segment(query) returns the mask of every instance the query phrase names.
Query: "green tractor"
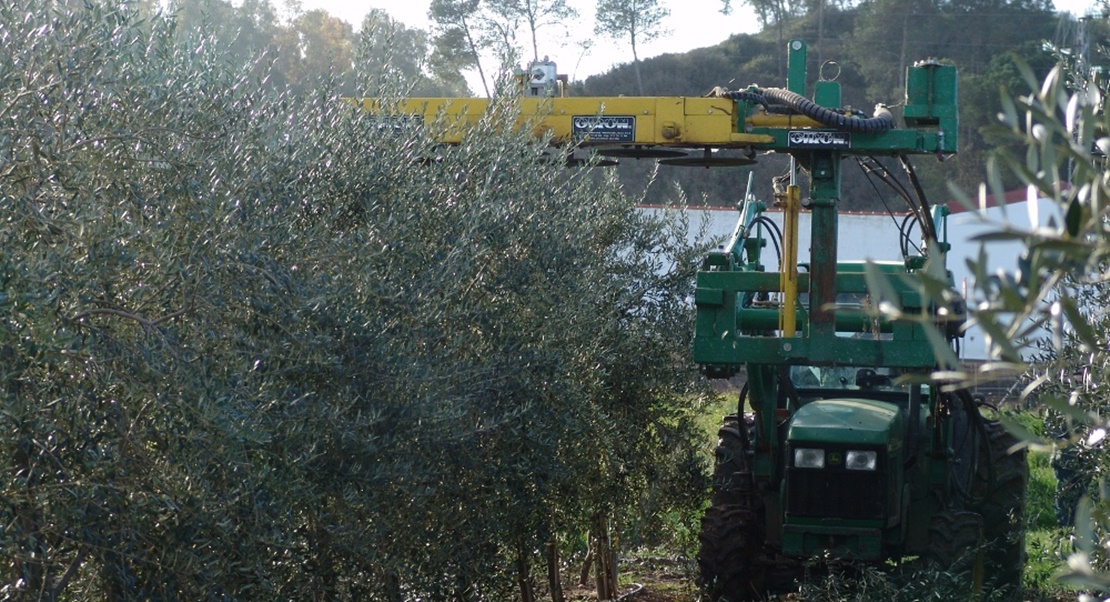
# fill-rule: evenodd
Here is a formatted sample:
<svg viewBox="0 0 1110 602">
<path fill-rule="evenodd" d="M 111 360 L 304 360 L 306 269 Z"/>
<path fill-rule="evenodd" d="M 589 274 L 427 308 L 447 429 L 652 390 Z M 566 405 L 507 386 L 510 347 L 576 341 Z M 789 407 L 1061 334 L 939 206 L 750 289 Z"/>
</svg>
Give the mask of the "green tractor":
<svg viewBox="0 0 1110 602">
<path fill-rule="evenodd" d="M 775 193 L 783 212 L 783 226 L 772 223 L 749 192 L 740 206 L 740 220 L 730 241 L 706 257 L 697 277 L 694 358 L 710 378 L 744 377 L 737 413 L 725 417 L 720 429 L 711 502 L 703 517 L 698 560 L 701 585 L 709 601 L 763 599 L 768 592 L 791 586 L 807 568 L 835 559 L 877 563 L 915 559 L 967 574 L 973 587 L 991 591 L 995 599 L 1018 598 L 1024 559 L 1023 510 L 1028 476 L 1024 454 L 1009 452 L 1016 442 L 998 423 L 984 416 L 968 391 L 933 385 L 928 377 L 956 355 L 964 314 L 945 266 L 945 210 L 928 206 L 906 155 L 955 153 L 957 140 L 956 69 L 927 61 L 908 68 L 902 128 L 885 109 L 867 117 L 842 109 L 837 81 L 817 81 L 812 100 L 805 96 L 805 44 L 796 40 L 790 44 L 788 88 L 717 92 L 734 100 L 746 135 L 764 140 L 752 149 L 788 153 L 792 159 L 791 179 L 801 170 L 810 176 L 806 200 L 793 180 Z M 903 251 L 904 261 L 885 263 L 839 261 L 837 251 L 840 162 L 847 157 L 900 159 L 913 185 L 899 188 L 924 239 L 919 252 Z M 798 259 L 798 216 L 804 206 L 810 213 L 810 258 Z M 769 238 L 779 250 L 779 273 L 765 271 L 762 256 Z M 882 304 L 897 311 L 875 312 Z"/>
</svg>

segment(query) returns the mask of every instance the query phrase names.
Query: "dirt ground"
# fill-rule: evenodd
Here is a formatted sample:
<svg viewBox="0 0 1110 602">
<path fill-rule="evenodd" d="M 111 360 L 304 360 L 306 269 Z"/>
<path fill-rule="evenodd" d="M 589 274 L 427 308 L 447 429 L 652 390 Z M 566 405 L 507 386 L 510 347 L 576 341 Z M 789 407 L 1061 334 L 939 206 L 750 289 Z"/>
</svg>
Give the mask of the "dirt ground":
<svg viewBox="0 0 1110 602">
<path fill-rule="evenodd" d="M 630 602 L 695 602 L 696 598 L 692 586 L 685 577 L 678 576 L 674 577 L 655 575 L 651 575 L 643 578 L 634 584 L 622 588 L 620 600 Z M 593 601 L 597 599 L 593 588 L 575 586 L 565 592 L 567 600 L 578 602 Z"/>
<path fill-rule="evenodd" d="M 693 581 L 693 577 L 678 570 L 661 569 L 654 567 L 641 571 L 622 571 L 622 580 L 630 580 L 635 584 L 623 587 L 618 602 L 697 602 L 697 595 Z M 595 590 L 591 587 L 573 586 L 564 591 L 567 600 L 576 602 L 597 601 Z M 1051 595 L 1035 595 L 1024 598 L 1027 602 L 1071 602 L 1077 598 L 1077 593 L 1060 591 Z M 804 598 L 799 593 L 788 593 L 771 597 L 778 602 L 803 602 Z"/>
<path fill-rule="evenodd" d="M 684 562 L 666 559 L 655 558 L 637 561 L 621 567 L 621 581 L 630 584 L 621 588 L 619 602 L 696 602 L 697 596 L 691 571 L 693 567 Z M 595 590 L 591 583 L 590 587 L 573 585 L 564 592 L 568 601 L 581 602 L 597 600 Z"/>
</svg>

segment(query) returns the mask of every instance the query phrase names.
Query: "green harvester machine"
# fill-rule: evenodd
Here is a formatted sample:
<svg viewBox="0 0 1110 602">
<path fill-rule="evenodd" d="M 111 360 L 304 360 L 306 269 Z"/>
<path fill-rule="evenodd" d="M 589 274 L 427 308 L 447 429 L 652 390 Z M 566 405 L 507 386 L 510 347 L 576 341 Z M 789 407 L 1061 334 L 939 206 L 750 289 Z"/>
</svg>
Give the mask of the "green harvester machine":
<svg viewBox="0 0 1110 602">
<path fill-rule="evenodd" d="M 776 191 L 777 204 L 784 209 L 781 230 L 764 215 L 764 205 L 748 195 L 740 205 L 740 220 L 729 242 L 706 256 L 697 277 L 694 358 L 709 377 L 743 379 L 737 413 L 725 417 L 719 433 L 711 504 L 703 516 L 698 561 L 702 588 L 710 601 L 765 599 L 766 593 L 791 586 L 807 568 L 826 566 L 831 559 L 877 563 L 935 561 L 943 569 L 967 573 L 970 589 L 991 593 L 993 599 L 1018 599 L 1024 558 L 1023 511 L 1028 473 L 1023 452 L 1008 453 L 1016 441 L 996 421 L 986 418 L 968 391 L 931 384 L 928 376 L 939 368 L 953 368 L 938 360 L 938 347 L 957 351 L 965 314 L 945 267 L 945 209 L 929 207 L 906 156 L 913 154 L 949 155 L 957 149 L 957 68 L 929 60 L 909 67 L 901 128 L 884 108 L 867 117 L 843 109 L 837 81 L 817 81 L 811 101 L 806 95 L 806 46 L 798 40 L 790 43 L 787 89 L 750 89 L 717 94 L 735 100 L 738 129 L 754 139 L 752 150 L 785 153 L 792 157 L 791 179 L 798 169 L 808 173 L 809 189 L 805 200 L 793 180 Z M 842 160 L 899 159 L 913 184 L 903 193 L 923 240 L 918 252 L 908 243 L 909 229 L 903 223 L 903 261 L 889 264 L 838 259 L 838 218 Z M 798 214 L 803 209 L 810 211 L 811 241 L 809 260 L 797 258 Z M 762 261 L 769 238 L 781 249 L 778 273 L 765 271 Z M 937 291 L 943 289 L 949 302 L 936 303 Z"/>
<path fill-rule="evenodd" d="M 725 417 L 719 432 L 712 499 L 703 519 L 698 560 L 702 589 L 710 601 L 764 599 L 768 591 L 791 586 L 807 567 L 835 559 L 879 563 L 915 558 L 968 573 L 972 588 L 992 592 L 992 600 L 1019 596 L 1023 560 L 1023 506 L 1028 475 L 1023 453 L 1007 453 L 1016 441 L 996 422 L 981 415 L 979 405 L 967 391 L 930 385 L 929 377 L 957 347 L 965 314 L 945 266 L 945 209 L 929 207 L 907 156 L 954 154 L 958 143 L 957 76 L 955 67 L 928 60 L 909 67 L 900 128 L 890 110 L 880 107 L 870 116 L 843 107 L 839 82 L 821 77 L 807 98 L 806 44 L 789 42 L 787 87 L 723 90 L 699 97 L 565 97 L 565 80 L 547 60 L 520 74 L 519 124 L 564 150 L 568 164 L 579 164 L 578 154 L 657 159 L 664 164 L 708 167 L 752 164 L 759 153 L 786 153 L 791 159 L 790 177 L 776 188 L 776 203 L 784 210 L 781 229 L 749 191 L 739 206 L 740 218 L 731 240 L 705 258 L 697 277 L 694 358 L 709 378 L 744 378 L 737 413 Z M 901 228 L 903 262 L 841 261 L 838 257 L 838 208 L 841 196 L 841 162 L 853 158 L 888 176 L 880 159 L 900 161 L 912 185 L 894 187 L 911 209 Z M 422 123 L 446 144 L 456 144 L 481 123 L 491 104 L 489 99 L 409 98 L 391 107 L 371 98 L 349 100 L 399 132 Z M 798 223 L 803 209 L 810 214 L 810 256 L 798 257 Z M 762 260 L 769 239 L 779 250 L 777 273 L 766 271 Z M 805 198 L 794 179 L 801 171 L 809 176 Z M 920 247 L 908 241 L 914 229 L 923 235 Z"/>
</svg>

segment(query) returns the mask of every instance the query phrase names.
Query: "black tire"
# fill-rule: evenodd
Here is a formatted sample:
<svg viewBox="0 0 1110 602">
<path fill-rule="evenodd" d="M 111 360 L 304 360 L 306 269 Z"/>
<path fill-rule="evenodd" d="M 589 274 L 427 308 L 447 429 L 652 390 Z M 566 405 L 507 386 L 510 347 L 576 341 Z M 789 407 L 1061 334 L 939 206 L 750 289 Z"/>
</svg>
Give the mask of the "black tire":
<svg viewBox="0 0 1110 602">
<path fill-rule="evenodd" d="M 748 441 L 747 424 L 735 415 L 729 415 L 724 418 L 718 433 L 718 443 L 715 453 L 715 462 L 713 480 L 712 505 L 751 505 L 752 489 L 751 473 L 747 458 Z"/>
<path fill-rule="evenodd" d="M 704 602 L 736 602 L 763 599 L 763 571 L 757 560 L 763 544 L 763 539 L 758 518 L 751 509 L 736 505 L 723 504 L 710 506 L 703 515 L 701 531 L 699 535 L 700 548 L 697 560 L 699 568 L 699 582 Z"/>
<path fill-rule="evenodd" d="M 1025 526 L 1024 513 L 1029 475 L 1025 448 L 1009 454 L 1009 451 L 1019 440 L 996 421 L 985 421 L 986 435 L 975 482 L 974 496 L 978 501 L 975 508 L 983 517 L 984 538 L 986 547 L 987 573 L 990 577 L 986 586 L 994 593 L 993 600 L 1020 600 L 1023 571 L 1026 559 L 1025 548 Z"/>
<path fill-rule="evenodd" d="M 751 440 L 750 435 L 754 427 L 750 418 L 733 415 L 724 416 L 722 425 L 718 432 L 718 444 L 716 449 L 711 507 L 705 511 L 699 536 L 700 548 L 698 556 L 699 580 L 704 600 L 713 602 L 763 599 L 766 564 L 764 553 L 764 517 L 759 497 L 754 489 L 748 454 Z"/>
<path fill-rule="evenodd" d="M 930 519 L 927 558 L 945 571 L 968 579 L 976 591 L 981 589 L 984 575 L 983 554 L 983 518 L 978 513 L 959 510 L 947 510 L 936 514 Z"/>
</svg>

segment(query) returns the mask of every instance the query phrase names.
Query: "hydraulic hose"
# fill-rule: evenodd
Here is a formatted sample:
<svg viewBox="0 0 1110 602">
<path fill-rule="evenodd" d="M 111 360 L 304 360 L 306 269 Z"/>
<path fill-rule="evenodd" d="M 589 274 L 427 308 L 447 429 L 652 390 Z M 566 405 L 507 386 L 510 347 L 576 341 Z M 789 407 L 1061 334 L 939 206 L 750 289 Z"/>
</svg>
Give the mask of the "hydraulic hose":
<svg viewBox="0 0 1110 602">
<path fill-rule="evenodd" d="M 762 94 L 745 90 L 739 91 L 727 91 L 719 88 L 714 90 L 713 94 L 718 97 L 733 100 L 740 100 L 754 102 L 766 108 L 769 106 L 766 98 Z"/>
<path fill-rule="evenodd" d="M 908 213 L 902 220 L 899 226 L 900 240 L 900 249 L 903 257 L 909 257 L 909 246 L 913 244 L 912 239 L 910 238 L 913 228 L 918 222 L 916 213 Z"/>
<path fill-rule="evenodd" d="M 924 219 L 921 222 L 927 240 L 939 242 L 939 238 L 935 223 L 932 216 L 924 190 L 907 155 L 899 153 L 898 157 L 903 168 L 913 187 L 918 200 L 921 215 Z"/>
<path fill-rule="evenodd" d="M 767 227 L 770 232 L 769 236 L 775 248 L 776 253 L 776 257 L 780 264 L 780 267 L 783 258 L 782 253 L 782 232 L 777 223 L 765 216 L 760 216 L 751 222 L 752 226 L 761 224 Z"/>
<path fill-rule="evenodd" d="M 765 88 L 758 91 L 768 104 L 776 104 L 789 106 L 804 115 L 827 126 L 839 128 L 851 132 L 865 134 L 875 134 L 889 129 L 893 129 L 895 125 L 893 116 L 889 110 L 882 106 L 877 106 L 873 117 L 863 117 L 845 114 L 829 108 L 821 106 L 801 95 L 785 89 L 773 88 Z"/>
</svg>

